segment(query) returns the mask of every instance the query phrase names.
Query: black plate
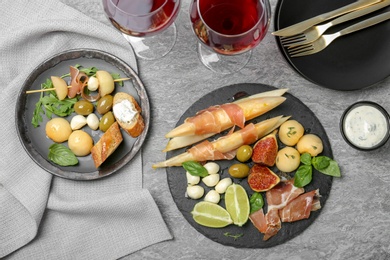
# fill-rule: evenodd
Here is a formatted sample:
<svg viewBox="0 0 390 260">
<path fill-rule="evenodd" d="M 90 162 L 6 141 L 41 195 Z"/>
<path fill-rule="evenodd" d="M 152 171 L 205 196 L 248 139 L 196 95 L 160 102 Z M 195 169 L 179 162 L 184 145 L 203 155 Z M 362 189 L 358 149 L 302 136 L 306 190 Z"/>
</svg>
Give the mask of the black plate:
<svg viewBox="0 0 390 260">
<path fill-rule="evenodd" d="M 191 213 L 194 206 L 199 200 L 186 199 L 185 195 L 187 184 L 185 170 L 181 167 L 172 167 L 167 169 L 167 178 L 171 193 L 177 206 L 185 218 L 195 229 L 209 238 L 221 244 L 241 248 L 265 248 L 275 246 L 291 239 L 302 232 L 317 218 L 321 211 L 312 212 L 308 219 L 299 221 L 294 223 L 282 223 L 282 227 L 278 234 L 267 241 L 263 241 L 263 236 L 249 221 L 242 227 L 232 225 L 219 229 L 210 228 L 199 225 L 193 219 Z M 332 152 L 328 138 L 325 131 L 320 122 L 310 109 L 299 100 L 287 92 L 284 96 L 288 99 L 279 106 L 266 114 L 253 120 L 254 122 L 281 115 L 290 115 L 301 123 L 305 127 L 306 131 L 316 134 L 323 140 L 324 146 L 323 154 L 332 157 Z M 197 112 L 210 106 L 230 102 L 232 102 L 232 97 L 237 93 L 243 91 L 249 94 L 253 94 L 276 89 L 273 87 L 260 84 L 246 84 L 248 83 L 228 86 L 215 90 L 203 97 L 192 105 L 182 116 L 177 124 L 181 124 L 185 118 L 192 116 Z M 332 177 L 313 171 L 313 181 L 305 187 L 306 192 L 319 188 L 321 196 L 321 205 L 324 206 L 329 194 L 332 183 Z M 229 176 L 227 168 L 234 163 L 239 163 L 234 159 L 233 161 L 217 161 L 222 170 L 221 179 Z M 246 179 L 233 179 L 234 182 L 244 186 L 249 196 L 254 193 L 249 187 Z M 185 151 L 185 148 L 179 150 L 168 152 L 167 159 L 177 155 Z M 226 232 L 233 234 L 244 234 L 244 236 L 236 240 L 223 234 Z M 211 189 L 204 186 L 205 194 Z M 221 199 L 220 205 L 224 207 L 224 200 Z M 273 170 L 277 173 L 276 167 L 272 167 Z"/>
<path fill-rule="evenodd" d="M 144 141 L 149 128 L 150 112 L 148 96 L 144 87 L 138 76 L 129 65 L 120 59 L 108 53 L 97 50 L 85 49 L 78 49 L 64 52 L 57 55 L 40 64 L 29 76 L 24 83 L 17 98 L 16 107 L 16 125 L 19 138 L 26 151 L 33 160 L 40 166 L 47 171 L 57 176 L 69 179 L 80 180 L 91 180 L 101 178 L 110 175 L 122 167 L 132 159 L 140 149 Z M 105 70 L 111 73 L 119 73 L 121 77 L 128 77 L 132 80 L 125 81 L 123 87 L 116 86 L 116 91 L 126 92 L 134 96 L 142 108 L 142 112 L 145 122 L 145 128 L 142 134 L 138 138 L 133 138 L 122 131 L 124 140 L 114 153 L 103 163 L 99 169 L 95 168 L 91 155 L 83 157 L 78 157 L 79 161 L 78 165 L 66 167 L 59 166 L 51 162 L 48 158 L 49 146 L 54 143 L 46 137 L 45 130 L 45 125 L 48 120 L 45 115 L 39 128 L 34 128 L 31 122 L 36 102 L 39 100 L 40 94 L 25 94 L 26 91 L 32 89 L 40 89 L 42 83 L 51 76 L 56 75 L 60 76 L 69 72 L 69 65 L 81 64 L 84 67 L 96 67 L 101 70 Z M 96 143 L 100 138 L 103 133 L 99 130 L 95 131 L 91 130 L 87 125 L 82 129 L 90 134 Z M 74 115 L 67 117 L 69 121 Z"/>
<path fill-rule="evenodd" d="M 369 28 L 338 38 L 334 42 L 321 52 L 311 55 L 293 58 L 289 57 L 287 50 L 281 46 L 280 37 L 275 37 L 278 45 L 283 55 L 292 67 L 305 78 L 318 85 L 328 88 L 338 90 L 355 90 L 365 88 L 381 81 L 390 75 L 390 21 L 386 21 Z M 354 2 L 354 0 L 341 0 L 337 1 L 323 0 L 279 0 L 275 12 L 275 31 L 315 16 L 338 8 Z M 331 33 L 357 22 L 367 18 L 390 10 L 390 6 L 368 15 L 343 24 L 332 27 L 325 33 Z"/>
</svg>

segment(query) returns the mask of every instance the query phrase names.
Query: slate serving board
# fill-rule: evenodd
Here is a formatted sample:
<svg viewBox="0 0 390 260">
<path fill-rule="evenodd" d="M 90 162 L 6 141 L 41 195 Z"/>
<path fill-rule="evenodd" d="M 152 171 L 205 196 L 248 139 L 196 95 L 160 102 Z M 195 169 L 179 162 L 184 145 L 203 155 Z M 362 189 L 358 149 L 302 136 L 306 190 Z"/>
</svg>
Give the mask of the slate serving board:
<svg viewBox="0 0 390 260">
<path fill-rule="evenodd" d="M 276 246 L 285 242 L 295 237 L 303 232 L 308 226 L 312 224 L 321 212 L 321 209 L 312 213 L 308 219 L 295 222 L 296 223 L 282 223 L 282 227 L 278 234 L 271 238 L 267 241 L 263 241 L 263 235 L 253 225 L 249 220 L 243 227 L 232 225 L 222 228 L 210 228 L 199 225 L 192 218 L 191 212 L 195 204 L 202 199 L 198 200 L 193 200 L 185 197 L 187 182 L 184 168 L 180 167 L 171 167 L 166 169 L 168 183 L 171 193 L 176 204 L 186 220 L 199 232 L 210 239 L 224 245 L 240 248 L 266 248 Z M 259 122 L 268 118 L 281 115 L 287 116 L 290 115 L 304 126 L 306 132 L 316 134 L 322 139 L 324 146 L 324 150 L 322 154 L 333 158 L 330 144 L 326 133 L 319 120 L 311 110 L 297 98 L 290 94 L 285 93 L 286 101 L 276 108 L 265 114 L 252 120 L 252 122 Z M 197 101 L 182 115 L 177 124 L 181 124 L 187 117 L 193 116 L 197 112 L 210 106 L 215 105 L 232 102 L 235 95 L 240 92 L 244 92 L 248 94 L 253 94 L 276 89 L 271 86 L 260 84 L 243 83 L 227 86 L 214 90 Z M 320 201 L 323 208 L 330 193 L 333 177 L 325 175 L 313 170 L 313 179 L 311 183 L 305 187 L 305 191 L 311 191 L 319 188 L 321 196 Z M 230 177 L 228 173 L 228 167 L 233 164 L 239 162 L 235 160 L 229 161 L 217 161 L 221 168 L 221 178 Z M 248 187 L 247 178 L 243 179 L 233 179 L 233 182 L 240 184 L 245 188 L 249 196 L 254 192 Z M 186 151 L 186 147 L 178 150 L 168 152 L 166 157 L 168 159 Z M 238 240 L 223 234 L 227 232 L 232 235 L 243 234 Z M 219 204 L 223 207 L 225 207 L 223 196 Z M 202 184 L 205 188 L 205 194 L 211 189 Z M 276 167 L 270 168 L 278 173 Z M 284 146 L 279 142 L 279 148 Z M 263 196 L 265 200 L 264 192 Z"/>
</svg>

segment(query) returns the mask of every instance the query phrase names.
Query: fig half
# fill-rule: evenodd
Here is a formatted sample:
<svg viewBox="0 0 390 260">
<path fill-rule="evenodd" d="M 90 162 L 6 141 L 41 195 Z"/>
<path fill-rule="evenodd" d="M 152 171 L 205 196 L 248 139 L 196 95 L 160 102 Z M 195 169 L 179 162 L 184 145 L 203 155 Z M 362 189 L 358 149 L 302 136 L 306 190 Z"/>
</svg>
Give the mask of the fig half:
<svg viewBox="0 0 390 260">
<path fill-rule="evenodd" d="M 249 185 L 252 190 L 258 192 L 262 192 L 267 191 L 271 189 L 280 182 L 280 179 L 278 175 L 277 175 L 271 170 L 267 167 L 259 164 L 253 164 L 255 165 L 251 168 L 250 173 L 248 177 L 248 183 Z"/>
<path fill-rule="evenodd" d="M 260 164 L 264 166 L 273 166 L 275 163 L 278 151 L 278 143 L 276 137 L 277 130 L 274 130 L 274 131 L 261 139 L 255 143 L 254 147 L 253 145 L 252 161 L 256 163 Z"/>
</svg>

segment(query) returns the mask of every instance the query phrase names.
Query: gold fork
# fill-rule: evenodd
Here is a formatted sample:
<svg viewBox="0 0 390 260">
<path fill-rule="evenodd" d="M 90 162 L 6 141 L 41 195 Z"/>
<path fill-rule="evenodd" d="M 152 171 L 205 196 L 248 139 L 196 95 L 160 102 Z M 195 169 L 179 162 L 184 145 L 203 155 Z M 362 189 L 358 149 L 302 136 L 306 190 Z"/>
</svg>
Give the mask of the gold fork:
<svg viewBox="0 0 390 260">
<path fill-rule="evenodd" d="M 313 42 L 321 36 L 326 30 L 335 25 L 340 24 L 345 22 L 362 16 L 373 12 L 382 8 L 386 7 L 390 5 L 390 0 L 384 0 L 381 2 L 358 10 L 347 14 L 333 20 L 325 24 L 314 26 L 308 29 L 302 33 L 297 35 L 286 37 L 281 37 L 281 44 L 285 47 L 289 47 L 289 48 Z"/>
<path fill-rule="evenodd" d="M 332 34 L 327 34 L 323 35 L 315 41 L 311 43 L 290 48 L 288 50 L 290 57 L 296 57 L 314 54 L 324 49 L 333 41 L 339 37 L 358 31 L 390 19 L 390 11 L 389 11 L 365 20 L 348 27 L 337 32 Z"/>
</svg>

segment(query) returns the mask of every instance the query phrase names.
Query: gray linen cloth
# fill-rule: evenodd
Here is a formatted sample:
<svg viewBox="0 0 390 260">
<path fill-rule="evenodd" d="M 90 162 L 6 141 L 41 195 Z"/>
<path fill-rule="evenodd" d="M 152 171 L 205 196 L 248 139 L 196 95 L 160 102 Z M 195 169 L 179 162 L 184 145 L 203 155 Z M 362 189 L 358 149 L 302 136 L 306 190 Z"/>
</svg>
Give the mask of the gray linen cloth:
<svg viewBox="0 0 390 260">
<path fill-rule="evenodd" d="M 130 163 L 116 173 L 100 180 L 90 181 L 74 181 L 52 176 L 33 162 L 24 150 L 18 139 L 15 124 L 15 112 L 16 98 L 22 84 L 32 70 L 42 62 L 54 55 L 65 50 L 79 48 L 90 48 L 102 50 L 120 57 L 137 71 L 137 66 L 134 54 L 126 41 L 114 28 L 101 23 L 70 7 L 55 0 L 36 0 L 32 1 L 18 0 L 2 0 L 0 8 L 0 112 L 1 125 L 0 145 L 0 258 L 4 257 L 12 259 L 115 259 L 126 255 L 155 243 L 172 238 L 154 200 L 149 192 L 142 188 L 142 160 L 140 152 Z"/>
</svg>

